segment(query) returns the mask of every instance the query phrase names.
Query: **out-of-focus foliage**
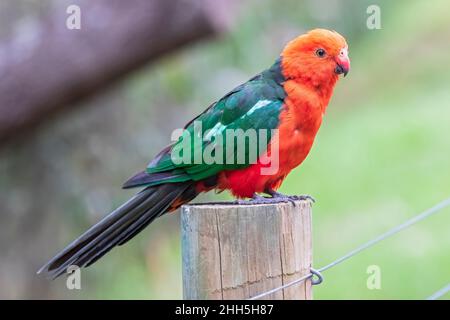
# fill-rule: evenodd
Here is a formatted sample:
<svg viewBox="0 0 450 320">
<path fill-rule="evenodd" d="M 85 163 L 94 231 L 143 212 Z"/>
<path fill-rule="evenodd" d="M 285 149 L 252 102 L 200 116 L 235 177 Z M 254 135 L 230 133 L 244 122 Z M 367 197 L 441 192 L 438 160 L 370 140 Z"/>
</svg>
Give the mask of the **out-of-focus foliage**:
<svg viewBox="0 0 450 320">
<path fill-rule="evenodd" d="M 348 38 L 352 67 L 350 75 L 339 83 L 313 150 L 303 165 L 289 176 L 281 190 L 287 193 L 309 193 L 318 199 L 314 207 L 314 265 L 319 267 L 367 240 L 450 195 L 450 59 L 448 53 L 450 49 L 450 2 L 444 0 L 422 1 L 362 1 L 358 0 L 298 1 L 253 0 L 242 4 L 232 32 L 220 39 L 192 47 L 139 72 L 105 94 L 87 102 L 85 108 L 61 118 L 32 137 L 1 151 L 0 156 L 0 298 L 181 298 L 181 268 L 178 215 L 168 215 L 160 219 L 127 245 L 114 250 L 93 267 L 82 272 L 82 291 L 66 290 L 64 278 L 50 283 L 34 275 L 34 271 L 60 248 L 133 193 L 119 188 L 127 177 L 143 167 L 169 141 L 172 130 L 181 126 L 217 98 L 272 63 L 288 40 L 313 27 L 323 27 L 337 30 Z M 450 215 L 448 210 L 327 272 L 325 282 L 315 289 L 315 298 L 408 298 L 421 299 L 446 284 L 450 276 L 449 235 Z M 14 35 L 14 29 L 26 26 L 28 16 L 43 13 L 51 1 L 7 1 L 1 3 L 6 20 L 0 19 L 3 38 Z M 366 9 L 372 3 L 381 7 L 382 30 L 368 30 Z M 381 268 L 382 290 L 369 290 L 366 285 L 367 267 L 374 264 Z"/>
</svg>

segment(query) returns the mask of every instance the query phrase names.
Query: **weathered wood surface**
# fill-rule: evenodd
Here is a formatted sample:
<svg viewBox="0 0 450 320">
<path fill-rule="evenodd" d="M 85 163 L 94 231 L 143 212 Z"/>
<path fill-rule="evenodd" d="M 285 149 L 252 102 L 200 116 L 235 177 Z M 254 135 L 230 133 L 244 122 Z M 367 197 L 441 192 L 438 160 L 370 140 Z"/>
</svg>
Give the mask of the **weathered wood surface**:
<svg viewBox="0 0 450 320">
<path fill-rule="evenodd" d="M 311 203 L 307 201 L 297 201 L 295 206 L 291 203 L 284 203 L 261 205 L 208 204 L 183 206 L 181 222 L 182 228 L 183 293 L 185 299 L 246 299 L 294 280 L 309 272 L 312 261 Z M 311 281 L 307 280 L 303 283 L 264 297 L 268 299 L 312 299 Z"/>
</svg>

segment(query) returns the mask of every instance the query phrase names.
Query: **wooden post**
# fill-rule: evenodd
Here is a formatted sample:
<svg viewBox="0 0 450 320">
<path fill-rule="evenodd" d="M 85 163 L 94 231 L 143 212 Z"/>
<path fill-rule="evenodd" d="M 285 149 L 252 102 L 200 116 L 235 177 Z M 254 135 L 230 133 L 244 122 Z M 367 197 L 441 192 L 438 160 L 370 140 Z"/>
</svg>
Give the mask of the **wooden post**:
<svg viewBox="0 0 450 320">
<path fill-rule="evenodd" d="M 182 233 L 183 290 L 184 299 L 245 299 L 277 287 L 299 278 L 309 272 L 312 262 L 311 206 L 310 201 L 297 201 L 295 206 L 291 203 L 266 204 L 262 205 L 211 204 L 191 205 L 183 206 L 181 219 Z M 265 299 L 312 299 L 311 280 L 302 283 L 266 296 Z"/>
</svg>

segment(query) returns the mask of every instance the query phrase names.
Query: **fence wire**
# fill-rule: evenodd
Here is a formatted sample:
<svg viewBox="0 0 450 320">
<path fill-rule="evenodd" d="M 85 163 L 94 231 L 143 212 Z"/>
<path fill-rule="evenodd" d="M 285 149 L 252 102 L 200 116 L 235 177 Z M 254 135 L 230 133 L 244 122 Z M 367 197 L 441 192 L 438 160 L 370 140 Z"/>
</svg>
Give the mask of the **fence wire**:
<svg viewBox="0 0 450 320">
<path fill-rule="evenodd" d="M 427 300 L 436 300 L 443 296 L 450 291 L 450 282 L 449 284 L 436 292 L 427 298 Z"/>
<path fill-rule="evenodd" d="M 330 263 L 293 281 L 283 285 L 249 298 L 249 300 L 256 300 L 279 291 L 303 282 L 307 279 L 321 274 L 321 272 L 325 271 L 343 262 L 361 252 L 413 225 L 429 217 L 450 205 L 450 197 L 434 206 L 399 225 L 398 225 L 384 233 L 365 243 Z M 450 283 L 448 286 L 440 290 L 431 296 L 431 298 L 438 294 L 442 294 L 439 297 L 450 291 Z"/>
</svg>

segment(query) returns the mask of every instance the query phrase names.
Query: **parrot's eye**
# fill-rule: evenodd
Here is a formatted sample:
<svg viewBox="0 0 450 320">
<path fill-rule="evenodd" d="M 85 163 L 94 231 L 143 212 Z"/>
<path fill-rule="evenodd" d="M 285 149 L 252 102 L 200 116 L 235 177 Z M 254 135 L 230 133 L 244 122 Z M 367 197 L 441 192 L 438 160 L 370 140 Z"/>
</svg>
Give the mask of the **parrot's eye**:
<svg viewBox="0 0 450 320">
<path fill-rule="evenodd" d="M 324 49 L 320 48 L 318 49 L 317 49 L 315 53 L 318 57 L 322 58 L 325 57 L 326 53 Z"/>
</svg>

